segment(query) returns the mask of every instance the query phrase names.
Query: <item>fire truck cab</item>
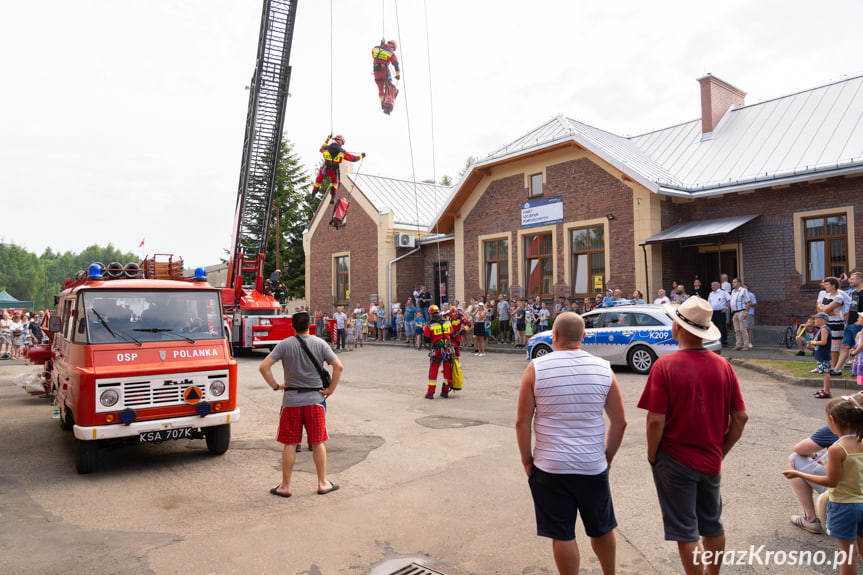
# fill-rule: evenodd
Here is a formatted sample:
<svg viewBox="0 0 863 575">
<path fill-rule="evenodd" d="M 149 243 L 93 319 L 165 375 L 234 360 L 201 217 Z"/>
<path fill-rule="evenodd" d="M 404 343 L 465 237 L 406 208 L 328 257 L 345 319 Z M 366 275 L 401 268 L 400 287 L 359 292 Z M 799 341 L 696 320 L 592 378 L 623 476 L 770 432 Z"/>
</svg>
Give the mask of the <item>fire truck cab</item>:
<svg viewBox="0 0 863 575">
<path fill-rule="evenodd" d="M 44 377 L 54 394 L 62 428 L 74 432 L 76 448 L 76 469 L 81 474 L 95 470 L 98 448 L 106 445 L 156 443 L 172 439 L 204 438 L 209 452 L 222 455 L 230 445 L 230 425 L 240 417 L 236 404 L 237 386 L 237 363 L 231 356 L 223 329 L 221 291 L 208 285 L 200 267 L 195 280 L 149 278 L 137 270 L 108 269 L 109 277 L 103 276 L 101 264 L 93 264 L 85 276 L 69 281 L 58 298 L 57 312 L 48 321 L 50 348 L 30 354 L 32 361 L 45 363 Z"/>
</svg>

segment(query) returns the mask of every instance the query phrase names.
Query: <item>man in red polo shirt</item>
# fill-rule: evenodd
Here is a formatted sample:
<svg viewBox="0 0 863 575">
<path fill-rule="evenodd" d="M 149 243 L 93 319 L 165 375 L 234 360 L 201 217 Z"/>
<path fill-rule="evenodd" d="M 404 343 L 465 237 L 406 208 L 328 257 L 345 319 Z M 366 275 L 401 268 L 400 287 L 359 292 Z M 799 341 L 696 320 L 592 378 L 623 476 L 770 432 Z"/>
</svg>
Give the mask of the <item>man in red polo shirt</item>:
<svg viewBox="0 0 863 575">
<path fill-rule="evenodd" d="M 673 319 L 672 336 L 678 341 L 680 350 L 656 360 L 637 407 L 647 410 L 647 452 L 662 513 L 666 540 L 677 541 L 679 554 L 686 573 L 718 575 L 726 542 L 721 520 L 720 477 L 722 460 L 741 436 L 748 417 L 736 375 L 728 361 L 703 347 L 702 339 L 714 340 L 720 337 L 719 329 L 711 322 L 712 307 L 702 298 L 689 298 L 679 306 L 665 305 L 665 311 Z"/>
</svg>

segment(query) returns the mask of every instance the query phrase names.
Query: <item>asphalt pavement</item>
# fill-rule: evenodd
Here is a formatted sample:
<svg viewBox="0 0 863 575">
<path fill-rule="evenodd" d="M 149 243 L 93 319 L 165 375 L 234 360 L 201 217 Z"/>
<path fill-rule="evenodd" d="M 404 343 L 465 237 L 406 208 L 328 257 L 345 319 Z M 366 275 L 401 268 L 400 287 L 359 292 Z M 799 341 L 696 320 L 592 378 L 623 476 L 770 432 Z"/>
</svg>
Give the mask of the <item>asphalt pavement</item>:
<svg viewBox="0 0 863 575">
<path fill-rule="evenodd" d="M 534 575 L 555 573 L 549 540 L 536 536 L 532 504 L 515 441 L 514 421 L 519 379 L 526 365 L 524 352 L 491 345 L 485 358 L 464 354 L 465 389 L 450 399 L 424 400 L 428 364 L 426 354 L 393 341 L 338 354 L 346 369 L 343 381 L 328 402 L 328 474 L 342 489 L 326 496 L 317 495 L 311 452 L 298 453 L 290 500 L 268 494 L 279 479 L 281 448 L 273 439 L 280 401 L 257 374 L 262 352 L 238 359 L 240 420 L 232 426 L 232 447 L 223 456 L 209 457 L 201 439 L 100 450 L 98 472 L 83 477 L 74 473 L 72 440 L 51 417 L 51 400 L 28 396 L 11 382 L 15 375 L 38 369 L 0 361 L 0 457 L 0 574 L 215 574 L 390 575 L 412 563 L 448 575 Z M 728 550 L 745 563 L 723 567 L 723 573 L 785 574 L 836 573 L 829 563 L 837 546 L 829 536 L 809 534 L 790 524 L 789 518 L 800 511 L 787 480 L 781 474 L 792 446 L 824 424 L 824 401 L 812 398 L 812 390 L 736 365 L 750 419 L 740 442 L 724 460 L 722 489 Z M 629 426 L 610 473 L 617 520 L 619 574 L 681 574 L 675 544 L 663 540 L 660 514 L 645 452 L 645 413 L 636 407 L 646 377 L 617 368 Z M 582 572 L 594 575 L 601 572 L 580 525 L 576 531 L 582 552 Z M 755 350 L 743 353 L 725 352 L 730 358 L 785 357 L 784 350 Z M 810 563 L 788 566 L 789 553 L 809 553 Z"/>
</svg>

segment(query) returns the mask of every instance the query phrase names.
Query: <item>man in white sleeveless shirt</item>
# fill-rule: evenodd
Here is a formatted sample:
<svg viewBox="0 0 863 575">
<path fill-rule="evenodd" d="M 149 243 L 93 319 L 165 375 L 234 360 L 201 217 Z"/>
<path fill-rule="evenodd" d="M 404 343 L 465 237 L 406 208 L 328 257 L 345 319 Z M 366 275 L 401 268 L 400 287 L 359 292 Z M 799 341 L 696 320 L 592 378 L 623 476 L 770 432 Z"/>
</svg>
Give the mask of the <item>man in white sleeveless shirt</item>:
<svg viewBox="0 0 863 575">
<path fill-rule="evenodd" d="M 585 328 L 583 319 L 575 313 L 565 311 L 554 320 L 552 340 L 555 352 L 533 360 L 523 374 L 519 396 L 516 426 L 518 444 L 534 502 L 538 536 L 552 538 L 554 559 L 560 574 L 578 574 L 580 557 L 574 531 L 577 514 L 581 513 L 583 524 L 604 575 L 612 575 L 615 571 L 616 540 L 613 529 L 617 526 L 611 497 L 608 476 L 610 464 L 621 443 L 626 423 L 621 391 L 609 363 L 580 350 Z M 609 418 L 609 427 L 605 428 L 603 410 Z M 532 434 L 535 430 L 536 442 L 532 452 Z"/>
</svg>

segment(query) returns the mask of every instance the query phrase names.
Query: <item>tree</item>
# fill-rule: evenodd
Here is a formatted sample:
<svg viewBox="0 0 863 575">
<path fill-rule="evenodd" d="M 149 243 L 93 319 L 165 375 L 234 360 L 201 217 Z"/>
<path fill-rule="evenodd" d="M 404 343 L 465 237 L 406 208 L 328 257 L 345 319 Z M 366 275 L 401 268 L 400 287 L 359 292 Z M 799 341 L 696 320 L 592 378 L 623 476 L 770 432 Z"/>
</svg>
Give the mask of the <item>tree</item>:
<svg viewBox="0 0 863 575">
<path fill-rule="evenodd" d="M 134 254 L 121 252 L 109 244 L 104 248 L 94 244 L 78 254 L 67 251 L 62 254 L 56 253 L 48 247 L 40 257 L 14 244 L 0 243 L 0 290 L 5 290 L 18 299 L 34 302 L 36 309 L 43 309 L 53 307 L 53 296 L 60 292 L 66 279 L 74 277 L 78 271 L 85 272 L 90 264 L 97 262 L 107 265 L 112 262 L 126 263 L 139 261 Z"/>
<path fill-rule="evenodd" d="M 477 160 L 474 156 L 469 156 L 466 160 L 464 165 L 462 169 L 458 173 L 460 179 L 470 170 L 471 166 L 475 164 Z"/>
<path fill-rule="evenodd" d="M 296 298 L 305 296 L 305 258 L 302 240 L 302 235 L 314 214 L 318 202 L 309 203 L 308 196 L 311 185 L 311 178 L 301 164 L 298 156 L 294 153 L 292 143 L 284 137 L 280 147 L 280 154 L 276 177 L 276 184 L 274 192 L 274 206 L 265 264 L 265 270 L 272 271 L 276 269 L 277 240 L 282 283 L 283 281 L 289 298 Z M 322 185 L 321 190 L 328 189 Z M 321 199 L 326 194 L 320 194 Z"/>
<path fill-rule="evenodd" d="M 443 186 L 452 186 L 453 184 L 452 179 L 449 175 L 444 174 L 440 180 L 439 184 Z"/>
</svg>

